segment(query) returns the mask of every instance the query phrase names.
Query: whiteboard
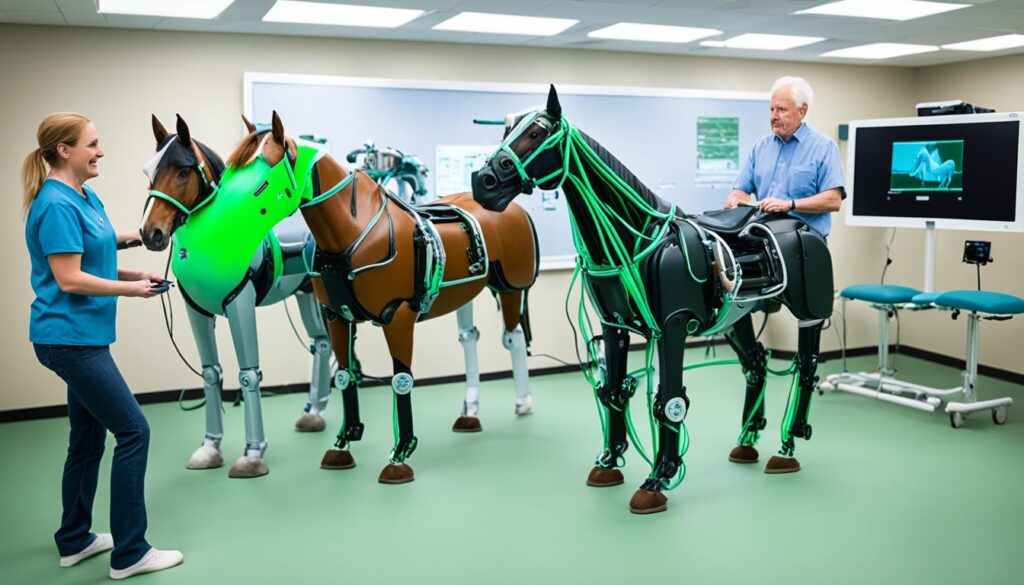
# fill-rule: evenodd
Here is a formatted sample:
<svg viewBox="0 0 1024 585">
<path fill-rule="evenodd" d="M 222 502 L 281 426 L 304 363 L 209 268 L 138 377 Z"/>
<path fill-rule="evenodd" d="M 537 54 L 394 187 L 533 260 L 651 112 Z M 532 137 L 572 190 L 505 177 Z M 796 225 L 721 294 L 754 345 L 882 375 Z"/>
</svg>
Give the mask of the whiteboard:
<svg viewBox="0 0 1024 585">
<path fill-rule="evenodd" d="M 432 81 L 258 73 L 244 74 L 244 113 L 255 122 L 268 122 L 276 109 L 290 135 L 314 134 L 328 138 L 340 163 L 344 164 L 344 154 L 371 139 L 380 147 L 389 146 L 418 157 L 431 166 L 428 181 L 429 194 L 442 197 L 461 184 L 464 191 L 467 167 L 479 161 L 482 153 L 493 152 L 502 138 L 502 127 L 472 124 L 472 119 L 502 119 L 508 114 L 545 104 L 548 85 Z M 720 208 L 731 187 L 727 180 L 707 181 L 698 174 L 698 119 L 737 118 L 739 159 L 742 166 L 757 139 L 768 133 L 768 93 L 651 88 L 557 85 L 564 113 L 581 130 L 593 137 L 624 163 L 650 190 L 689 213 Z M 532 195 L 520 195 L 515 201 L 529 212 L 538 232 L 542 270 L 572 267 L 575 254 L 564 193 L 546 193 L 536 190 Z"/>
</svg>

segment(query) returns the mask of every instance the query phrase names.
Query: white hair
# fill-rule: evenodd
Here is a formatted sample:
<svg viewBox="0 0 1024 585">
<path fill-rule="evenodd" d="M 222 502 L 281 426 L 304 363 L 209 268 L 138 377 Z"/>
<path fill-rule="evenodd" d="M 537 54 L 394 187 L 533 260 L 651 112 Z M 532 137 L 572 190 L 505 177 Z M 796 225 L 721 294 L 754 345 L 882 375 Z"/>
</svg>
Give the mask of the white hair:
<svg viewBox="0 0 1024 585">
<path fill-rule="evenodd" d="M 809 109 L 814 99 L 814 92 L 810 84 L 803 77 L 785 76 L 776 80 L 771 89 L 771 95 L 781 89 L 788 88 L 797 108 L 803 107 L 806 103 Z"/>
</svg>

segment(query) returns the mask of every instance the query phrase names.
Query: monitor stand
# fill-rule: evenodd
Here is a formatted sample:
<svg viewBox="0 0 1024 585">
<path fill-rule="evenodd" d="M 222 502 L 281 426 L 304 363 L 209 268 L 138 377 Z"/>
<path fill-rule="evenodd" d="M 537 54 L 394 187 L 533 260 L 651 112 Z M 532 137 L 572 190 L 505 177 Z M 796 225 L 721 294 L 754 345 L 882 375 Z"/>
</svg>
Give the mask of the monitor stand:
<svg viewBox="0 0 1024 585">
<path fill-rule="evenodd" d="M 936 234 L 935 221 L 926 221 L 925 228 L 924 276 L 924 285 L 923 292 L 929 293 L 934 291 L 935 271 Z"/>
</svg>

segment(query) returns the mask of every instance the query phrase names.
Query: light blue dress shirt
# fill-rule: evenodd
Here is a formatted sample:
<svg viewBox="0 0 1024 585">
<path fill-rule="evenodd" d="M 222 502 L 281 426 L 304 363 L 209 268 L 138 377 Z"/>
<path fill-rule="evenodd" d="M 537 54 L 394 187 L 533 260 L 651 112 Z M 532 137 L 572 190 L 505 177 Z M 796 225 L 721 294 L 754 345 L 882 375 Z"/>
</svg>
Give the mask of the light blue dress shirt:
<svg viewBox="0 0 1024 585">
<path fill-rule="evenodd" d="M 803 123 L 785 144 L 774 132 L 756 142 L 748 160 L 738 177 L 734 188 L 756 196 L 759 201 L 770 197 L 787 200 L 802 199 L 830 189 L 838 188 L 845 199 L 845 183 L 837 144 L 830 138 Z M 825 237 L 831 232 L 831 213 L 817 214 L 794 212 L 790 214 L 802 220 Z"/>
</svg>

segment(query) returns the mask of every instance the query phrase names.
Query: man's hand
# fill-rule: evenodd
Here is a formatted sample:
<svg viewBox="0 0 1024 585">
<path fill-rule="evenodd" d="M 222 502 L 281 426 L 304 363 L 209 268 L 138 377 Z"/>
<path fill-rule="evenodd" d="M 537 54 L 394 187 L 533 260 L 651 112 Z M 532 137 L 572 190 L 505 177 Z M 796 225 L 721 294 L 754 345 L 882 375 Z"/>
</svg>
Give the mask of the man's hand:
<svg viewBox="0 0 1024 585">
<path fill-rule="evenodd" d="M 791 211 L 792 200 L 770 197 L 760 202 L 760 208 L 763 213 L 786 213 Z"/>
<path fill-rule="evenodd" d="M 732 209 L 744 203 L 750 203 L 752 199 L 750 195 L 740 190 L 734 189 L 728 196 L 724 203 L 724 209 Z"/>
</svg>

